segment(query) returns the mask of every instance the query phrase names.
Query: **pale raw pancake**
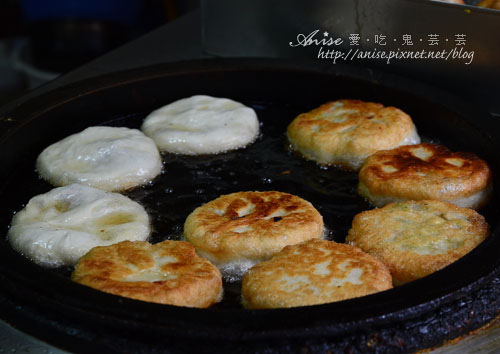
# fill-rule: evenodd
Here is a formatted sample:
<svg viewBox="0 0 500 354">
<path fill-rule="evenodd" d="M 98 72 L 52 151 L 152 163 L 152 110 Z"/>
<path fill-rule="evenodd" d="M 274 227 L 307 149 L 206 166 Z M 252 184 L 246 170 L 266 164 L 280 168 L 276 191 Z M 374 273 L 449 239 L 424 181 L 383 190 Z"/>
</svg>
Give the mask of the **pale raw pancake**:
<svg viewBox="0 0 500 354">
<path fill-rule="evenodd" d="M 26 207 L 14 215 L 7 237 L 14 249 L 41 265 L 52 267 L 67 265 L 74 265 L 78 259 L 94 247 L 102 245 L 107 245 L 126 240 L 146 240 L 150 234 L 150 223 L 147 213 L 141 205 L 124 196 L 77 184 L 53 189 L 47 193 L 33 197 L 29 202 Z"/>
<path fill-rule="evenodd" d="M 295 245 L 286 247 L 280 252 L 269 260 L 258 264 L 249 270 L 243 278 L 242 287 L 242 302 L 244 307 L 257 309 L 274 308 L 284 308 L 328 303 L 363 296 L 392 288 L 391 275 L 385 266 L 378 260 L 355 247 L 326 240 L 311 240 Z"/>
<path fill-rule="evenodd" d="M 86 185 L 108 191 L 123 191 L 137 186 L 146 184 L 156 177 L 162 171 L 162 163 L 160 154 L 153 141 L 137 129 L 98 126 L 88 128 L 79 133 L 71 135 L 60 141 L 47 147 L 39 156 L 37 160 L 37 169 L 41 176 L 55 186 L 62 186 L 77 183 Z"/>
<path fill-rule="evenodd" d="M 368 156 L 379 150 L 390 149 L 401 145 L 418 144 L 420 140 L 415 127 L 409 115 L 394 107 L 384 107 L 383 104 L 344 99 L 327 103 L 309 112 L 301 114 L 292 121 L 287 130 L 288 138 L 293 148 L 309 159 L 325 165 L 341 165 L 357 170 Z"/>
<path fill-rule="evenodd" d="M 222 280 L 219 270 L 207 260 L 202 258 L 197 255 L 193 246 L 186 242 L 168 240 L 152 245 L 147 242 L 133 242 L 125 241 L 110 246 L 94 248 L 79 260 L 72 275 L 72 280 L 76 282 L 104 292 L 144 301 L 179 306 L 205 308 L 222 300 Z"/>
<path fill-rule="evenodd" d="M 202 95 L 198 95 L 173 102 L 154 111 L 146 117 L 141 128 L 144 133 L 153 139 L 161 151 L 188 155 L 215 154 L 243 147 L 251 143 L 257 138 L 259 131 L 259 123 L 254 110 L 238 102 L 225 98 L 218 98 Z"/>
<path fill-rule="evenodd" d="M 243 275 L 245 271 L 259 261 L 265 260 L 280 251 L 283 247 L 301 242 L 310 239 L 323 237 L 323 222 L 322 217 L 316 209 L 308 202 L 294 195 L 275 191 L 266 192 L 240 192 L 222 196 L 196 209 L 187 217 L 184 227 L 184 233 L 186 240 L 193 244 L 200 255 L 207 258 L 220 268 L 227 280 L 235 280 Z"/>
<path fill-rule="evenodd" d="M 407 200 L 420 200 L 433 199 L 450 202 L 459 206 L 477 209 L 481 208 L 490 200 L 492 193 L 492 173 L 487 163 L 472 153 L 452 152 L 443 146 L 432 144 L 418 144 L 420 145 L 403 146 L 391 150 L 379 151 L 368 158 L 359 173 L 358 193 L 366 198 L 374 205 L 379 207 L 391 202 L 397 202 Z"/>
<path fill-rule="evenodd" d="M 484 218 L 474 210 L 460 207 L 446 202 L 426 200 L 428 201 L 410 201 L 389 204 L 382 208 L 363 212 L 355 216 L 347 237 L 346 241 L 379 259 L 390 269 L 395 286 L 424 277 L 454 262 L 468 253 L 483 241 L 489 234 L 489 228 Z"/>
</svg>

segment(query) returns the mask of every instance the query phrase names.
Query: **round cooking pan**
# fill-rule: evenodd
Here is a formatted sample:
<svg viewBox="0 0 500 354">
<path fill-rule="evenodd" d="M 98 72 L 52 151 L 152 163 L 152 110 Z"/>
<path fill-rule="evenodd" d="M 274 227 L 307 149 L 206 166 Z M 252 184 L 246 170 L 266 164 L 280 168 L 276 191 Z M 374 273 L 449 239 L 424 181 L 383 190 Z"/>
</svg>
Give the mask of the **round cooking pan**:
<svg viewBox="0 0 500 354">
<path fill-rule="evenodd" d="M 324 217 L 329 239 L 343 243 L 354 214 L 371 207 L 355 193 L 357 178 L 355 173 L 332 168 L 322 168 L 287 150 L 285 128 L 296 115 L 328 101 L 341 98 L 355 98 L 396 106 L 410 114 L 424 140 L 443 143 L 454 150 L 474 152 L 490 163 L 498 186 L 500 142 L 493 137 L 496 127 L 489 117 L 450 96 L 421 84 L 370 70 L 312 63 L 299 63 L 271 60 L 200 60 L 198 61 L 155 66 L 108 75 L 83 81 L 33 99 L 7 113 L 2 121 L 12 122 L 0 141 L 0 197 L 0 224 L 5 234 L 13 214 L 33 196 L 53 188 L 37 176 L 34 165 L 37 155 L 49 144 L 92 125 L 106 125 L 138 127 L 149 112 L 175 100 L 197 94 L 231 98 L 254 108 L 262 124 L 260 138 L 248 148 L 214 156 L 186 157 L 164 154 L 165 172 L 150 185 L 126 193 L 132 198 L 142 203 L 151 215 L 154 231 L 150 242 L 181 238 L 184 219 L 194 208 L 222 194 L 243 190 L 278 190 L 298 195 L 312 202 Z M 20 329 L 61 348 L 77 352 L 158 352 L 235 352 L 280 352 L 357 351 L 409 352 L 436 345 L 474 329 L 496 316 L 499 310 L 500 287 L 498 277 L 500 240 L 498 220 L 498 196 L 496 192 L 492 203 L 481 212 L 491 225 L 491 236 L 469 254 L 453 264 L 427 277 L 384 292 L 336 303 L 288 309 L 264 310 L 244 310 L 239 303 L 239 283 L 225 283 L 225 300 L 210 309 L 193 309 L 141 302 L 104 293 L 70 282 L 70 268 L 44 269 L 13 251 L 4 236 L 0 240 L 0 308 L 3 319 Z"/>
</svg>

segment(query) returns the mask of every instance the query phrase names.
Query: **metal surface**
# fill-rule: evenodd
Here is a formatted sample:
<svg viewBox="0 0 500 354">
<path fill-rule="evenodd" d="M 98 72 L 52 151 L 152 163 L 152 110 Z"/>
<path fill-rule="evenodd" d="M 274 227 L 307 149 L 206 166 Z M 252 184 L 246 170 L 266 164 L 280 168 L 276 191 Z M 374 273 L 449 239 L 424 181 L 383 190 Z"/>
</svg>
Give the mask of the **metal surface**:
<svg viewBox="0 0 500 354">
<path fill-rule="evenodd" d="M 467 60 L 451 59 L 429 60 L 410 59 L 392 60 L 389 64 L 383 59 L 356 59 L 347 61 L 369 68 L 376 68 L 417 79 L 447 90 L 462 98 L 474 101 L 492 114 L 500 115 L 500 103 L 496 94 L 500 80 L 500 38 L 497 34 L 500 30 L 500 11 L 424 0 L 339 0 L 335 1 L 323 0 L 302 1 L 298 0 L 264 0 L 240 1 L 202 1 L 203 39 L 204 49 L 211 54 L 224 57 L 275 57 L 315 59 L 334 66 L 332 58 L 318 59 L 319 49 L 338 49 L 347 53 L 349 49 L 365 51 L 410 51 L 417 52 L 422 50 L 449 51 L 475 52 L 471 65 L 464 65 Z M 318 29 L 316 39 L 321 40 L 325 31 L 332 38 L 340 37 L 344 42 L 338 46 L 289 46 L 290 41 L 296 43 L 298 34 L 307 35 Z M 350 34 L 360 34 L 359 45 L 350 45 Z M 429 45 L 430 35 L 437 35 L 438 45 Z M 464 35 L 465 45 L 457 45 L 457 35 Z M 411 35 L 412 45 L 404 44 L 404 35 Z M 375 43 L 384 35 L 385 46 Z"/>
<path fill-rule="evenodd" d="M 312 350 L 345 348 L 359 351 L 370 346 L 406 352 L 438 344 L 444 340 L 463 334 L 495 317 L 498 312 L 499 282 L 494 279 L 500 263 L 496 253 L 500 243 L 495 215 L 499 212 L 495 202 L 487 212 L 487 218 L 493 227 L 493 234 L 473 252 L 451 266 L 429 277 L 383 293 L 335 304 L 276 311 L 248 311 L 236 308 L 199 310 L 149 304 L 100 293 L 73 283 L 63 274 L 42 269 L 15 253 L 3 239 L 0 251 L 0 278 L 3 288 L 1 306 L 5 318 L 16 326 L 62 348 L 79 351 L 102 349 L 119 352 L 164 350 L 181 351 L 194 347 L 200 350 L 230 351 L 242 346 L 248 350 L 299 351 L 304 347 Z M 16 183 L 32 178 L 36 181 L 33 165 L 37 155 L 47 144 L 90 125 L 137 117 L 175 99 L 199 93 L 230 97 L 253 105 L 268 120 L 277 120 L 282 128 L 291 118 L 281 112 L 301 111 L 330 99 L 347 96 L 379 101 L 401 107 L 413 116 L 420 131 L 425 136 L 439 139 L 451 148 L 475 152 L 490 162 L 495 172 L 499 171 L 498 144 L 494 137 L 495 123 L 454 97 L 425 86 L 393 76 L 358 68 L 336 67 L 260 60 L 225 60 L 173 64 L 142 69 L 84 81 L 27 102 L 9 113 L 14 122 L 0 141 L 0 159 L 5 167 L 0 173 L 3 201 L 0 218 L 5 229 L 14 210 L 31 197 L 37 182 L 25 188 L 16 188 Z M 256 180 L 245 187 L 270 189 L 269 180 Z M 272 132 L 282 138 L 281 130 Z"/>
</svg>

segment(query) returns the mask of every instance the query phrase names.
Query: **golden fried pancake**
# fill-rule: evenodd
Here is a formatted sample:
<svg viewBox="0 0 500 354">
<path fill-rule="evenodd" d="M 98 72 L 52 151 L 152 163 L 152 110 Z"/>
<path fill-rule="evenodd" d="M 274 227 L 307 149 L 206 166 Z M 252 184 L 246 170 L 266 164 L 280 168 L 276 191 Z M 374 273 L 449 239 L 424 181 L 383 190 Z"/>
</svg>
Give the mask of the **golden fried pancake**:
<svg viewBox="0 0 500 354">
<path fill-rule="evenodd" d="M 492 173 L 487 163 L 471 153 L 457 152 L 452 152 L 444 146 L 426 143 L 417 145 L 403 146 L 391 150 L 379 151 L 368 158 L 359 173 L 358 193 L 366 198 L 374 205 L 379 207 L 391 202 L 432 199 L 450 202 L 459 206 L 477 209 L 485 205 L 491 197 L 492 191 Z"/>
<path fill-rule="evenodd" d="M 292 121 L 287 130 L 287 134 L 292 147 L 307 158 L 326 165 L 335 164 L 343 165 L 355 169 L 359 169 L 366 158 L 378 150 L 390 149 L 401 145 L 418 144 L 420 140 L 415 127 L 410 117 L 402 111 L 394 107 L 385 107 L 381 104 L 352 100 L 339 100 L 324 104 L 309 112 L 301 114 Z"/>
<path fill-rule="evenodd" d="M 493 9 L 500 10 L 500 0 L 481 0 L 476 6 L 480 7 Z"/>
<path fill-rule="evenodd" d="M 317 239 L 308 241 L 295 245 L 286 247 L 280 252 L 269 260 L 258 264 L 249 270 L 242 280 L 242 302 L 245 307 L 259 309 L 303 306 L 333 302 L 366 295 L 392 288 L 391 276 L 387 268 L 378 260 L 355 247 L 330 241 Z"/>
<path fill-rule="evenodd" d="M 168 240 L 152 245 L 146 242 L 135 242 L 125 241 L 110 246 L 96 247 L 80 259 L 72 275 L 72 280 L 76 282 L 104 292 L 144 301 L 180 306 L 205 308 L 221 300 L 222 294 L 222 280 L 219 270 L 208 261 L 198 256 L 193 246 L 186 242 Z"/>
<path fill-rule="evenodd" d="M 255 263 L 267 259 L 281 250 L 285 246 L 298 243 L 313 238 L 321 238 L 323 234 L 323 222 L 322 217 L 316 209 L 308 202 L 294 195 L 275 191 L 265 192 L 240 192 L 222 196 L 196 209 L 187 217 L 184 227 L 184 233 L 187 241 L 193 244 L 200 255 L 207 258 L 222 269 L 223 273 L 228 276 L 240 276 Z"/>
<path fill-rule="evenodd" d="M 488 236 L 489 228 L 484 218 L 472 209 L 461 208 L 449 203 L 439 201 L 427 200 L 425 201 L 410 201 L 389 204 L 382 208 L 363 212 L 355 216 L 346 240 L 350 244 L 358 247 L 382 261 L 390 269 L 395 286 L 424 277 L 454 262 L 472 250 Z"/>
</svg>

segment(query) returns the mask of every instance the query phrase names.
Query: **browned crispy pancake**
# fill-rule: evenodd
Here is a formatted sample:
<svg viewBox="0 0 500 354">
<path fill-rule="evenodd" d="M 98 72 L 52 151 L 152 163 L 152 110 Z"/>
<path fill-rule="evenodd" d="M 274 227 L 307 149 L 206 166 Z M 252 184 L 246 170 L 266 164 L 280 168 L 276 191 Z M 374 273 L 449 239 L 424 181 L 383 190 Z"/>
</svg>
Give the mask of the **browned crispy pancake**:
<svg viewBox="0 0 500 354">
<path fill-rule="evenodd" d="M 180 306 L 205 308 L 221 300 L 222 294 L 222 280 L 219 270 L 208 261 L 198 256 L 193 246 L 186 242 L 168 240 L 152 245 L 146 242 L 133 242 L 127 241 L 107 246 L 94 248 L 80 259 L 72 275 L 72 280 L 100 291 L 144 301 Z"/>
<path fill-rule="evenodd" d="M 196 209 L 187 217 L 184 227 L 184 233 L 187 241 L 191 242 L 196 248 L 199 254 L 207 258 L 223 269 L 223 273 L 234 275 L 240 275 L 256 262 L 264 260 L 277 253 L 285 246 L 298 243 L 313 238 L 321 238 L 323 234 L 323 222 L 322 217 L 316 209 L 308 202 L 294 195 L 275 191 L 265 192 L 240 192 L 222 196 Z"/>
<path fill-rule="evenodd" d="M 358 193 L 366 198 L 373 204 L 379 207 L 391 202 L 396 202 L 410 199 L 415 200 L 435 199 L 450 202 L 462 207 L 480 208 L 486 204 L 492 195 L 492 173 L 487 163 L 472 153 L 460 152 L 452 152 L 443 145 L 427 144 L 403 146 L 391 150 L 379 151 L 368 158 L 359 173 Z"/>
<path fill-rule="evenodd" d="M 317 239 L 308 241 L 295 245 L 286 247 L 280 252 L 269 260 L 256 265 L 244 276 L 242 284 L 242 302 L 245 307 L 259 309 L 303 306 L 333 302 L 366 295 L 392 288 L 391 276 L 387 268 L 378 260 L 355 247 L 330 241 Z"/>
<path fill-rule="evenodd" d="M 301 114 L 292 121 L 287 130 L 287 134 L 292 147 L 307 158 L 326 165 L 335 164 L 343 165 L 353 169 L 359 169 L 366 158 L 378 150 L 390 149 L 402 145 L 419 143 L 420 139 L 409 115 L 394 107 L 385 107 L 381 104 L 354 100 L 339 100 L 324 104 L 309 112 Z"/>
<path fill-rule="evenodd" d="M 381 260 L 390 269 L 395 285 L 409 282 L 428 275 L 454 262 L 472 250 L 488 236 L 489 228 L 484 218 L 472 209 L 458 207 L 453 204 L 432 200 L 425 201 L 410 201 L 389 204 L 382 208 L 363 212 L 355 216 L 347 237 L 346 241 Z"/>
</svg>

